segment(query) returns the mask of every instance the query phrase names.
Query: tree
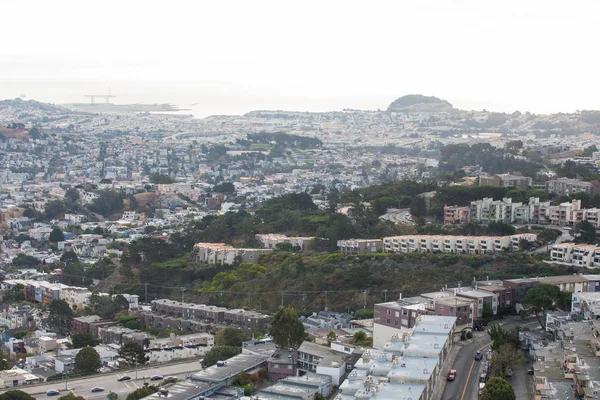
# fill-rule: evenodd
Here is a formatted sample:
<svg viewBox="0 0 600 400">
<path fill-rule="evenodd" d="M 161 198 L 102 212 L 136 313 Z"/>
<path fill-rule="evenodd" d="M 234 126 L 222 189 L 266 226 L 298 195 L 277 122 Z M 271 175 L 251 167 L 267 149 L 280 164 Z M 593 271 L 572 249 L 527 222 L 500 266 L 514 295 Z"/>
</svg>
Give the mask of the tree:
<svg viewBox="0 0 600 400">
<path fill-rule="evenodd" d="M 527 291 L 523 301 L 523 305 L 531 310 L 535 315 L 543 330 L 545 329 L 546 311 L 553 310 L 556 301 L 560 295 L 560 290 L 557 286 L 549 284 L 538 284 Z"/>
<path fill-rule="evenodd" d="M 49 316 L 48 321 L 51 327 L 57 331 L 61 333 L 66 333 L 70 329 L 73 316 L 73 311 L 66 301 L 61 299 L 55 299 L 50 303 L 49 310 Z"/>
<path fill-rule="evenodd" d="M 88 347 L 93 347 L 97 345 L 101 342 L 98 338 L 91 334 L 87 333 L 77 333 L 72 335 L 71 340 L 72 344 L 71 347 L 75 349 L 79 348 Z"/>
<path fill-rule="evenodd" d="M 564 311 L 571 311 L 572 303 L 572 299 L 573 293 L 566 291 L 561 291 L 557 300 L 556 301 L 556 306 L 560 309 Z"/>
<path fill-rule="evenodd" d="M 7 290 L 2 292 L 2 303 L 9 303 L 13 304 L 21 301 L 25 301 L 24 289 L 24 285 L 20 284 L 16 284 Z"/>
<path fill-rule="evenodd" d="M 128 365 L 142 365 L 146 363 L 150 358 L 146 355 L 145 351 L 142 346 L 137 343 L 133 342 L 129 342 L 121 346 L 121 348 L 119 351 L 119 357 L 123 358 Z"/>
<path fill-rule="evenodd" d="M 329 331 L 327 335 L 327 340 L 329 347 L 331 344 L 331 343 L 337 339 L 337 336 L 335 332 L 333 331 Z"/>
<path fill-rule="evenodd" d="M 66 264 L 74 263 L 78 263 L 79 262 L 78 257 L 74 251 L 69 250 L 69 251 L 64 252 L 60 259 L 60 261 Z"/>
<path fill-rule="evenodd" d="M 10 390 L 1 394 L 0 395 L 0 400 L 35 400 L 35 398 L 30 395 L 29 394 L 19 390 Z"/>
<path fill-rule="evenodd" d="M 515 370 L 519 366 L 523 364 L 525 360 L 522 353 L 512 345 L 508 343 L 504 343 L 492 354 L 492 375 L 501 377 L 505 376 L 508 370 Z"/>
<path fill-rule="evenodd" d="M 150 175 L 150 182 L 154 184 L 170 184 L 175 183 L 175 180 L 168 175 L 158 173 L 154 173 Z"/>
<path fill-rule="evenodd" d="M 92 347 L 85 347 L 78 352 L 75 358 L 74 371 L 79 374 L 91 374 L 97 372 L 97 370 L 101 368 L 102 364 L 98 352 Z"/>
<path fill-rule="evenodd" d="M 233 327 L 227 327 L 220 331 L 215 334 L 215 345 L 220 346 L 230 346 L 241 347 L 243 341 L 247 340 L 247 337 L 241 329 Z"/>
<path fill-rule="evenodd" d="M 585 220 L 575 225 L 575 231 L 576 235 L 575 242 L 580 243 L 595 244 L 597 243 L 596 234 L 596 230 L 593 224 L 586 220 Z"/>
<path fill-rule="evenodd" d="M 205 354 L 202 364 L 203 367 L 208 367 L 217 363 L 216 361 L 225 360 L 234 356 L 241 353 L 242 350 L 241 347 L 227 346 L 219 346 L 215 347 Z"/>
<path fill-rule="evenodd" d="M 292 348 L 297 349 L 305 339 L 306 336 L 304 326 L 298 318 L 297 312 L 293 308 L 289 308 L 280 307 L 273 317 L 270 324 L 269 333 L 277 347 L 282 348 Z"/>
<path fill-rule="evenodd" d="M 153 385 L 148 385 L 150 386 L 144 386 L 137 389 L 127 395 L 126 400 L 138 400 L 157 392 L 159 388 Z"/>
<path fill-rule="evenodd" d="M 84 397 L 75 395 L 73 392 L 69 393 L 69 394 L 59 397 L 58 400 L 86 400 Z"/>
<path fill-rule="evenodd" d="M 10 366 L 3 352 L 1 350 L 0 353 L 0 371 L 3 371 L 9 369 Z"/>
<path fill-rule="evenodd" d="M 80 197 L 79 191 L 77 189 L 73 188 L 70 188 L 66 190 L 65 195 L 65 199 L 67 199 L 72 203 L 70 204 L 75 204 Z"/>
<path fill-rule="evenodd" d="M 49 236 L 49 241 L 53 243 L 57 243 L 65 240 L 65 238 L 64 234 L 60 228 L 56 227 L 54 227 Z"/>
<path fill-rule="evenodd" d="M 481 400 L 516 400 L 516 396 L 512 387 L 506 380 L 500 377 L 496 377 L 491 379 L 486 383 L 482 393 Z"/>
</svg>

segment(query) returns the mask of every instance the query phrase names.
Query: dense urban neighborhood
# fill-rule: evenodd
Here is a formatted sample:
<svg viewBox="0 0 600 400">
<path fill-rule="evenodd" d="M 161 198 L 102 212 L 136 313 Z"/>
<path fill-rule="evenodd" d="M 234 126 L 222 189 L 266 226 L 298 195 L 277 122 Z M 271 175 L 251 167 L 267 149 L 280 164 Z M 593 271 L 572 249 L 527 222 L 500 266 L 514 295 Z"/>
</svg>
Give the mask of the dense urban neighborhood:
<svg viewBox="0 0 600 400">
<path fill-rule="evenodd" d="M 436 97 L 409 95 L 395 100 L 386 110 L 322 112 L 253 111 L 241 116 L 216 116 L 200 119 L 170 105 L 50 104 L 20 98 L 0 101 L 0 327 L 1 333 L 0 400 L 58 397 L 66 399 L 261 399 L 265 400 L 488 399 L 492 391 L 514 390 L 513 399 L 594 399 L 600 389 L 600 242 L 596 232 L 600 225 L 600 111 L 540 115 L 461 110 Z"/>
</svg>

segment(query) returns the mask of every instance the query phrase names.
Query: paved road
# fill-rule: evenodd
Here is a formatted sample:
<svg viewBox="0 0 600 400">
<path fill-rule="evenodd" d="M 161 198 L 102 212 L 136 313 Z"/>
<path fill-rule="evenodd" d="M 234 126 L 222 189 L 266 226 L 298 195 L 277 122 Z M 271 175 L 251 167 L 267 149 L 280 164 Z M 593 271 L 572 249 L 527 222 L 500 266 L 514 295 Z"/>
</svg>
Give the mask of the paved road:
<svg viewBox="0 0 600 400">
<path fill-rule="evenodd" d="M 74 380 L 69 380 L 68 385 L 69 390 L 73 390 L 75 394 L 80 395 L 89 400 L 100 399 L 106 399 L 107 394 L 111 390 L 119 395 L 120 398 L 125 398 L 128 393 L 143 385 L 144 381 L 143 377 L 155 375 L 171 376 L 175 376 L 179 378 L 184 378 L 188 375 L 201 369 L 197 359 L 190 362 L 163 366 L 159 366 L 138 370 L 138 379 L 135 380 L 135 371 L 128 371 L 125 373 L 98 374 L 93 377 Z M 58 381 L 47 384 L 28 387 L 20 387 L 19 389 L 31 394 L 37 399 L 49 399 L 45 394 L 47 390 L 54 389 L 59 390 L 62 395 L 67 394 L 64 381 Z M 125 374 L 131 376 L 133 380 L 125 382 L 118 382 L 117 378 Z M 106 392 L 91 393 L 92 387 L 103 387 Z"/>
<path fill-rule="evenodd" d="M 463 346 L 459 351 L 451 369 L 457 370 L 457 375 L 455 381 L 447 383 L 443 393 L 442 399 L 447 400 L 476 400 L 478 397 L 478 380 L 483 368 L 483 363 L 479 361 L 475 361 L 474 357 L 477 350 L 485 352 L 491 342 L 489 336 L 484 332 L 475 332 L 476 338 L 470 343 Z M 503 328 L 508 329 L 518 325 L 528 326 L 534 328 L 539 325 L 536 319 L 523 320 L 518 317 L 510 317 L 499 322 Z M 445 380 L 445 377 L 440 378 Z"/>
<path fill-rule="evenodd" d="M 401 209 L 389 208 L 386 214 L 379 217 L 383 220 L 388 220 L 393 222 L 397 224 L 411 225 L 415 225 L 415 224 L 410 213 L 410 209 Z"/>
</svg>

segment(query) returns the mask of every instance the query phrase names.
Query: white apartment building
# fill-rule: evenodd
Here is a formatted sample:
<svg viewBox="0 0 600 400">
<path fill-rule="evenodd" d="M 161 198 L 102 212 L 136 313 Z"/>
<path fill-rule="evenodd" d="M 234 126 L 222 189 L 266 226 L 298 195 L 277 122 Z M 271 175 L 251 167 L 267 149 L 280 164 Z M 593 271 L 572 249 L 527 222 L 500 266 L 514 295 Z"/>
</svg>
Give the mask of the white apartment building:
<svg viewBox="0 0 600 400">
<path fill-rule="evenodd" d="M 523 206 L 523 203 L 513 203 L 511 198 L 504 198 L 501 200 L 494 200 L 491 198 L 484 198 L 484 199 L 471 202 L 470 207 L 471 216 L 470 217 L 471 221 L 481 222 L 480 223 L 498 222 L 513 223 L 516 219 L 516 213 L 519 208 Z"/>
<path fill-rule="evenodd" d="M 83 309 L 88 302 L 91 292 L 87 288 L 71 287 L 66 287 L 61 289 L 59 294 L 59 298 L 67 302 L 72 309 Z"/>
<path fill-rule="evenodd" d="M 570 264 L 581 267 L 594 268 L 600 266 L 600 248 L 594 245 L 587 244 L 561 243 L 552 246 L 550 252 L 551 260 L 554 261 Z"/>
<path fill-rule="evenodd" d="M 546 182 L 546 189 L 547 193 L 551 193 L 559 195 L 565 195 L 569 196 L 578 193 L 582 193 L 593 194 L 594 189 L 594 185 L 590 182 L 583 181 L 578 179 L 562 178 L 557 178 Z"/>
<path fill-rule="evenodd" d="M 533 233 L 525 233 L 506 236 L 461 236 L 427 235 L 410 235 L 387 237 L 383 238 L 385 252 L 397 253 L 414 252 L 449 253 L 490 254 L 506 250 L 519 250 L 519 241 L 522 239 L 533 242 L 537 239 L 537 235 Z"/>
</svg>

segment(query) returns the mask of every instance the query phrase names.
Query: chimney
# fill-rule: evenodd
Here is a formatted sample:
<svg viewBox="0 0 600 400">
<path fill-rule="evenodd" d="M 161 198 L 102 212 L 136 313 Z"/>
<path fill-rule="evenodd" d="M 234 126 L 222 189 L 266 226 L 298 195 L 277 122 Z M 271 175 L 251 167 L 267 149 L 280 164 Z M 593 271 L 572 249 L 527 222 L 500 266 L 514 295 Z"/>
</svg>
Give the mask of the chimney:
<svg viewBox="0 0 600 400">
<path fill-rule="evenodd" d="M 399 293 L 399 300 L 403 299 L 402 298 L 402 293 Z"/>
</svg>

